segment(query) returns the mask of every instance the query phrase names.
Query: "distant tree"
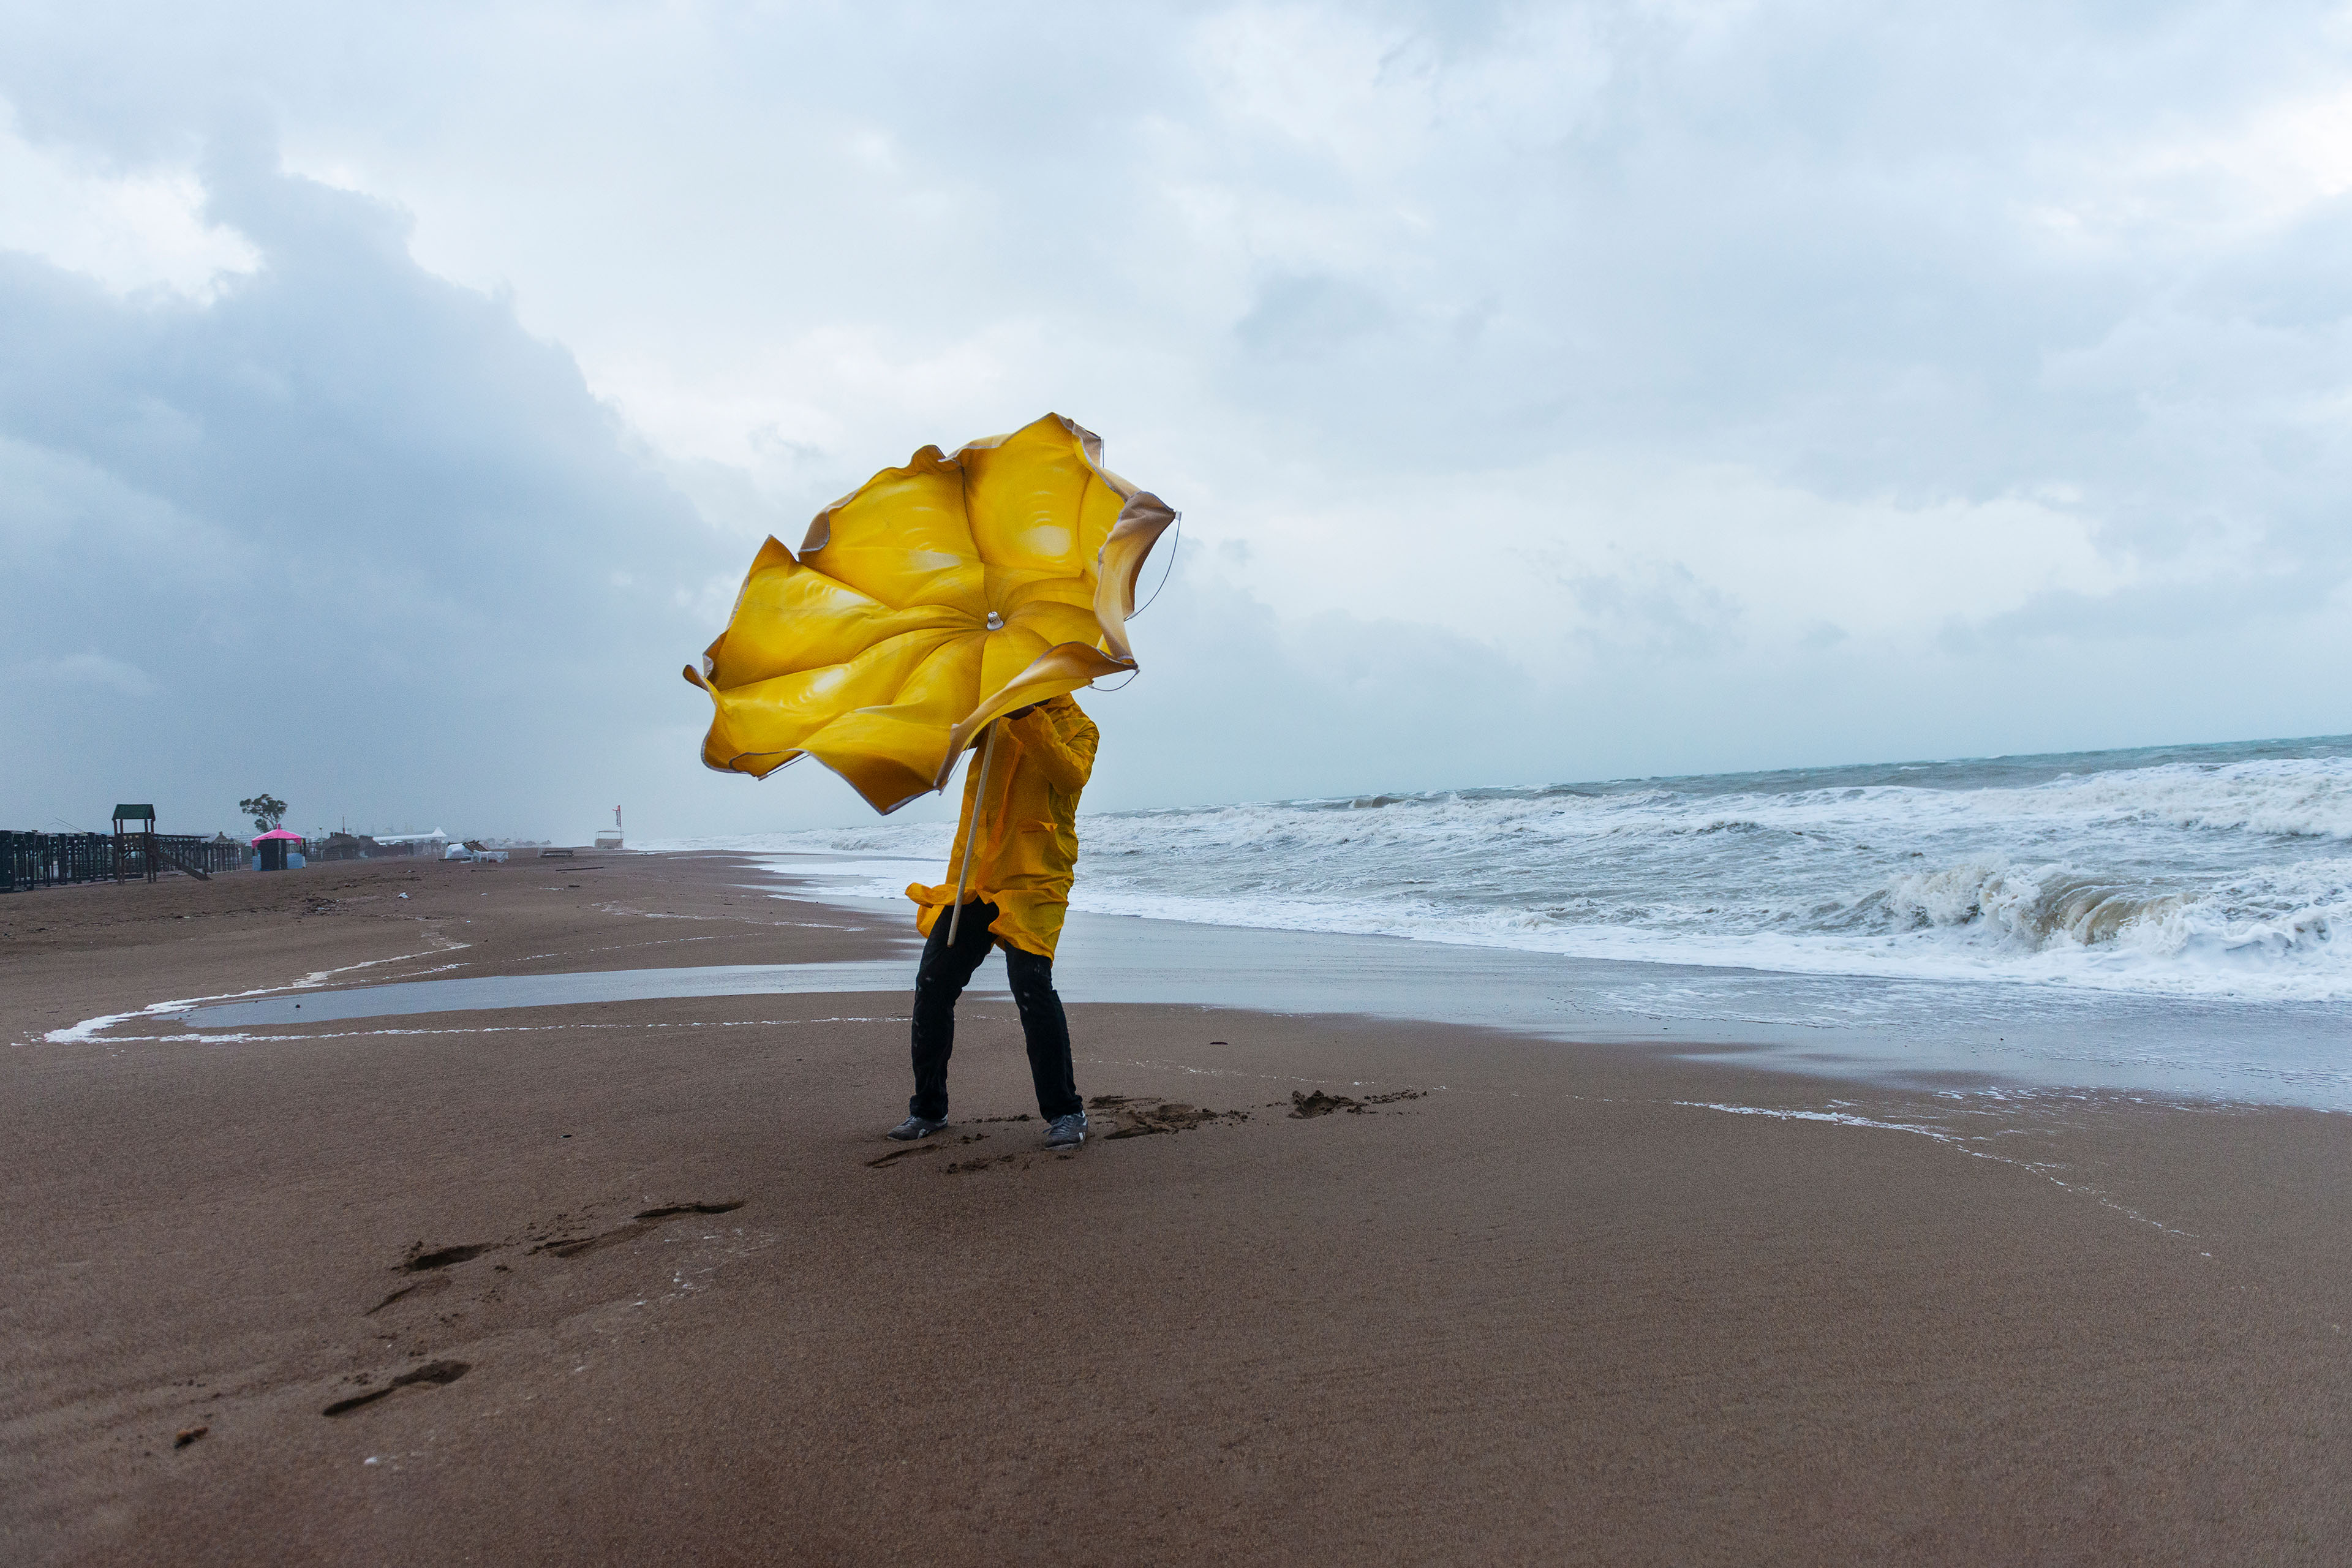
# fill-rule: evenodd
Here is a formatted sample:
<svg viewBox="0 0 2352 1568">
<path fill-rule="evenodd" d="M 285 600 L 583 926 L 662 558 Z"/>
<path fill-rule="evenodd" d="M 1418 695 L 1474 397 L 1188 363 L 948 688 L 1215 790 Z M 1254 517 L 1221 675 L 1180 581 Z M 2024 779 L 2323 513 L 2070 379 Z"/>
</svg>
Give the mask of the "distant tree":
<svg viewBox="0 0 2352 1568">
<path fill-rule="evenodd" d="M 254 819 L 257 832 L 267 833 L 278 828 L 288 809 L 287 803 L 265 793 L 239 802 L 239 810 Z"/>
</svg>

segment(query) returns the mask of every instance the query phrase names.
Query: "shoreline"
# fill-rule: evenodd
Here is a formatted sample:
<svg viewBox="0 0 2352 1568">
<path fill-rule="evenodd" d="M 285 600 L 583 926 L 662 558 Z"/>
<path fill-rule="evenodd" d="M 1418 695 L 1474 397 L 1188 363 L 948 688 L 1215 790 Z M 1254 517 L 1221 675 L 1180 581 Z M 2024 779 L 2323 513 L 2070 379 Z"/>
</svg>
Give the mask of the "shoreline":
<svg viewBox="0 0 2352 1568">
<path fill-rule="evenodd" d="M 1824 1080 L 1937 1093 L 2155 1096 L 2188 1108 L 2285 1107 L 2352 1112 L 2352 1034 L 2336 1005 L 2085 991 L 2002 978 L 1976 981 L 1900 979 L 1568 954 L 1376 933 L 1304 931 L 1072 910 L 1056 979 L 1067 1001 L 1167 1004 L 1455 1025 L 1579 1044 L 1667 1047 L 1674 1055 Z M 845 893 L 822 884 L 848 879 L 786 863 L 852 864 L 835 854 L 696 848 L 628 851 L 598 858 L 622 866 L 666 859 L 734 866 L 751 877 L 740 892 L 831 909 L 885 940 L 906 937 L 879 972 L 895 990 L 889 962 L 910 961 L 918 946 L 897 927 L 898 901 Z M 378 988 L 394 973 L 361 968 L 336 984 Z M 180 998 L 206 1016 L 244 992 Z M 758 988 L 751 978 L 713 978 L 713 990 Z M 1002 988 L 992 964 L 972 984 Z M 477 969 L 464 959 L 419 973 Z M 256 1001 L 290 991 L 283 985 L 257 988 Z M 836 956 L 818 964 L 877 963 Z M 787 973 L 808 960 L 768 966 Z M 535 868 L 552 877 L 565 863 Z"/>
<path fill-rule="evenodd" d="M 1230 925 L 1073 910 L 1056 976 L 1066 998 L 1103 1002 L 1167 1002 L 1460 1025 L 1583 1044 L 1670 1045 L 1686 1054 L 1826 1079 L 1929 1091 L 2153 1094 L 2192 1105 L 2291 1106 L 2332 1112 L 2352 1111 L 2352 1034 L 2343 1005 L 2105 991 L 2001 977 L 1970 980 L 1822 973 L 1640 958 L 1596 957 L 1398 935 Z M 846 859 L 763 851 L 741 858 L 780 882 L 781 893 L 886 920 L 896 906 L 824 885 L 874 878 L 825 873 Z"/>
<path fill-rule="evenodd" d="M 1087 815 L 1076 907 L 1098 912 L 1272 929 L 1372 934 L 1565 957 L 1802 975 L 1817 989 L 1851 979 L 1853 994 L 1801 1011 L 1834 1018 L 1843 1001 L 1874 1013 L 1906 985 L 2039 992 L 2095 1016 L 2092 998 L 2215 1004 L 2266 1030 L 2312 1033 L 2327 1007 L 2352 999 L 2352 980 L 2326 933 L 2345 919 L 2344 860 L 2330 849 L 2352 833 L 2343 745 L 2312 740 L 1594 783 L 1225 804 Z M 666 843 L 663 847 L 722 849 L 872 860 L 885 893 L 905 879 L 881 860 L 936 861 L 948 845 L 936 825 L 868 825 Z M 1903 1026 L 1935 1036 L 1969 1022 L 1969 1009 L 1898 1009 Z"/>
<path fill-rule="evenodd" d="M 9 1050 L 0 1143 L 23 1223 L 3 1240 L 13 1387 L 0 1409 L 1 1529 L 19 1562 L 436 1559 L 471 1551 L 524 1562 L 1122 1553 L 1150 1561 L 1537 1556 L 1564 1562 L 1864 1556 L 2326 1561 L 2346 1530 L 2347 1123 L 2308 1110 L 2149 1105 L 2118 1094 L 1988 1101 L 1441 1024 L 1177 1005 L 1073 1001 L 1079 1074 L 1099 1135 L 1075 1159 L 1043 1155 L 1010 1005 L 970 995 L 954 1076 L 954 1139 L 897 1153 L 877 1137 L 904 1104 L 904 992 L 666 998 L 246 1030 L 225 1041 L 173 1024 L 50 1045 L 59 1023 L 366 963 L 383 980 L 455 962 L 479 974 L 913 957 L 896 921 L 769 897 L 726 866 L 665 856 L 572 866 L 320 868 L 278 877 L 22 895 L 1 908 Z M 1292 1093 L 1359 1102 L 1295 1118 Z"/>
</svg>

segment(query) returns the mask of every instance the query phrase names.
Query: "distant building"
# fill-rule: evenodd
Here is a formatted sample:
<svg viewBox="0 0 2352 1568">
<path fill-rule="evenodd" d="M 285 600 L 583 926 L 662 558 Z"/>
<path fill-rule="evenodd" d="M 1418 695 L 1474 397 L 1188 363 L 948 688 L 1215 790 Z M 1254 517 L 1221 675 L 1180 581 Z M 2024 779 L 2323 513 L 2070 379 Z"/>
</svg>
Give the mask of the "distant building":
<svg viewBox="0 0 2352 1568">
<path fill-rule="evenodd" d="M 380 835 L 373 839 L 379 855 L 414 855 L 439 858 L 452 841 L 451 837 L 437 827 L 430 833 Z"/>
</svg>

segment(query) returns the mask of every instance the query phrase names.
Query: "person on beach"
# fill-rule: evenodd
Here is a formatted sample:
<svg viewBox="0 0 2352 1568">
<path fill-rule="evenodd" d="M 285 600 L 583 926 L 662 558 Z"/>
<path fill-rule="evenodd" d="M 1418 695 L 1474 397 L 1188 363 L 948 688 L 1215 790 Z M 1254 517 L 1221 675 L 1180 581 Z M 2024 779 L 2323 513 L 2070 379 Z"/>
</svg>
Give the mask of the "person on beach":
<svg viewBox="0 0 2352 1568">
<path fill-rule="evenodd" d="M 918 972 L 912 1022 L 913 1094 L 906 1119 L 886 1135 L 898 1141 L 915 1141 L 941 1130 L 948 1115 L 947 1068 L 952 1047 L 955 1002 L 992 945 L 1003 950 L 1009 984 L 1022 1024 L 1039 1110 L 1051 1148 L 1074 1148 L 1084 1143 L 1087 1121 L 1076 1086 L 1066 1017 L 1052 981 L 1052 962 L 1066 908 L 1077 850 L 1075 815 L 1098 746 L 1098 731 L 1073 699 L 1064 694 L 1016 711 L 995 722 L 999 731 L 982 796 L 982 766 L 969 763 L 961 820 L 948 866 L 961 868 L 968 842 L 972 855 L 961 921 L 951 919 L 958 881 L 935 887 L 909 884 L 907 895 L 919 905 L 918 925 L 927 939 Z"/>
</svg>

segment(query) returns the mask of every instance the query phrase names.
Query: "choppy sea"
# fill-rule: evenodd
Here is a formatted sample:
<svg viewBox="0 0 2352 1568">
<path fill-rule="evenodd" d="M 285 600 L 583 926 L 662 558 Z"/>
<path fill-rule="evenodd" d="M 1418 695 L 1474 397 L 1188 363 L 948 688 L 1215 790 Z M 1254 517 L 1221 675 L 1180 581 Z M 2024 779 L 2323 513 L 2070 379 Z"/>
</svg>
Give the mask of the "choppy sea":
<svg viewBox="0 0 2352 1568">
<path fill-rule="evenodd" d="M 1988 1043 L 2041 1030 L 2048 1046 L 2111 1036 L 2126 1055 L 2164 1034 L 2234 1039 L 2221 1053 L 2259 1078 L 2324 1076 L 2334 1087 L 2285 1098 L 2352 1105 L 2352 1045 L 2339 1004 L 2352 1000 L 2352 736 L 2058 754 L 1480 788 L 1095 814 L 1084 817 L 1074 910 L 1266 931 L 1343 933 L 1604 962 L 1627 1016 L 1769 1022 L 1791 1027 L 1934 1025 L 1954 1038 L 1980 1027 Z M 881 823 L 673 846 L 773 852 L 806 868 L 824 861 L 834 894 L 897 899 L 910 876 L 934 880 L 952 834 L 945 825 Z"/>
</svg>

